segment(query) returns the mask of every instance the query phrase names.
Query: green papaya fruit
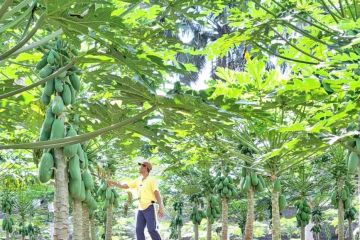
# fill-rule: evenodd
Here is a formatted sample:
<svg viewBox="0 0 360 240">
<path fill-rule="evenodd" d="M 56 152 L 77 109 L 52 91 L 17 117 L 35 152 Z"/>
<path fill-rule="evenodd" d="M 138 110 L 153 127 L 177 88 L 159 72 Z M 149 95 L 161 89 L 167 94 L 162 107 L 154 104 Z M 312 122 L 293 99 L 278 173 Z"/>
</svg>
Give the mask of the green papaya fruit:
<svg viewBox="0 0 360 240">
<path fill-rule="evenodd" d="M 223 181 L 223 185 L 226 186 L 230 185 L 229 184 L 229 178 L 227 177 L 225 177 Z"/>
<path fill-rule="evenodd" d="M 55 81 L 55 86 L 54 84 L 55 90 L 55 91 L 59 93 L 63 92 L 64 86 L 63 87 L 63 82 L 61 78 L 56 78 Z"/>
<path fill-rule="evenodd" d="M 64 138 L 65 132 L 65 130 L 64 121 L 60 119 L 55 119 L 53 122 L 51 130 L 51 134 L 50 139 L 52 140 L 57 139 Z"/>
<path fill-rule="evenodd" d="M 257 192 L 261 192 L 265 189 L 264 188 L 261 182 L 259 181 L 260 182 L 256 185 L 255 189 Z"/>
<path fill-rule="evenodd" d="M 348 198 L 344 201 L 344 209 L 349 209 L 351 206 L 351 200 L 352 199 Z"/>
<path fill-rule="evenodd" d="M 45 119 L 42 126 L 44 129 L 50 133 L 51 131 L 52 126 L 53 122 L 55 119 L 55 118 L 52 112 L 51 108 L 48 108 L 45 115 Z"/>
<path fill-rule="evenodd" d="M 251 175 L 251 182 L 253 186 L 257 186 L 259 184 L 259 180 L 256 173 L 251 173 L 250 177 Z"/>
<path fill-rule="evenodd" d="M 106 193 L 106 199 L 109 200 L 111 199 L 111 188 L 107 188 Z"/>
<path fill-rule="evenodd" d="M 79 77 L 75 74 L 71 74 L 69 77 L 69 78 L 71 82 L 71 84 L 76 91 L 79 91 L 80 89 L 80 81 Z"/>
<path fill-rule="evenodd" d="M 39 62 L 37 63 L 36 68 L 37 70 L 41 70 L 43 68 L 47 65 L 47 59 L 46 55 L 43 55 L 43 56 Z"/>
<path fill-rule="evenodd" d="M 55 87 L 54 79 L 51 79 L 47 81 L 45 85 L 44 91 L 46 95 L 51 96 L 53 94 Z"/>
<path fill-rule="evenodd" d="M 76 100 L 76 90 L 71 86 L 70 85 L 71 97 L 71 104 L 75 104 Z"/>
<path fill-rule="evenodd" d="M 81 181 L 81 188 L 80 201 L 85 201 L 86 197 L 86 192 L 85 185 L 83 181 Z"/>
<path fill-rule="evenodd" d="M 48 131 L 42 127 L 40 133 L 39 141 L 46 141 L 50 139 L 51 132 L 49 131 Z"/>
<path fill-rule="evenodd" d="M 69 191 L 72 198 L 77 200 L 81 201 L 82 182 L 81 179 L 74 179 L 70 178 L 69 185 Z"/>
<path fill-rule="evenodd" d="M 68 158 L 70 158 L 76 155 L 78 147 L 78 144 L 71 144 L 64 146 L 64 147 L 63 151 L 65 156 Z M 76 130 L 72 127 L 70 127 L 69 131 L 67 133 L 66 137 L 72 137 L 77 135 L 77 134 Z"/>
<path fill-rule="evenodd" d="M 279 197 L 279 209 L 281 212 L 284 208 L 285 210 L 286 204 L 286 198 L 282 193 Z"/>
<path fill-rule="evenodd" d="M 53 53 L 53 51 L 50 51 L 47 57 L 47 63 L 51 65 L 53 65 L 55 62 L 55 57 Z"/>
<path fill-rule="evenodd" d="M 245 179 L 244 187 L 244 191 L 246 192 L 250 189 L 251 185 L 251 178 L 248 174 Z"/>
<path fill-rule="evenodd" d="M 81 180 L 81 172 L 79 159 L 78 155 L 73 156 L 75 157 L 70 158 L 69 163 L 69 172 L 72 179 L 77 180 Z"/>
<path fill-rule="evenodd" d="M 42 68 L 39 72 L 39 76 L 42 78 L 44 78 L 52 74 L 53 73 L 53 69 L 50 65 L 46 65 L 46 66 Z"/>
<path fill-rule="evenodd" d="M 62 96 L 63 101 L 65 106 L 70 105 L 68 104 L 72 104 L 71 103 L 72 96 L 70 86 L 67 84 L 65 84 L 63 89 Z"/>
<path fill-rule="evenodd" d="M 41 102 L 46 106 L 50 103 L 51 99 L 51 97 L 46 94 L 45 91 L 43 91 L 41 97 Z"/>
<path fill-rule="evenodd" d="M 343 201 L 347 200 L 348 196 L 348 195 L 345 189 L 342 189 L 340 193 L 340 196 Z"/>
<path fill-rule="evenodd" d="M 92 176 L 89 171 L 90 170 L 85 170 L 82 175 L 82 178 L 84 182 L 85 186 L 86 189 L 89 190 L 93 190 L 94 188 L 94 181 Z"/>
<path fill-rule="evenodd" d="M 39 167 L 39 178 L 40 182 L 44 183 L 48 182 L 51 178 L 53 174 L 54 162 L 54 160 L 52 154 L 48 152 L 44 152 L 42 155 Z"/>
<path fill-rule="evenodd" d="M 279 179 L 277 179 L 276 181 L 275 179 L 274 186 L 274 191 L 279 192 L 281 192 L 281 183 Z"/>
<path fill-rule="evenodd" d="M 300 216 L 303 221 L 306 221 L 308 218 L 308 214 L 304 212 L 303 213 L 302 211 Z"/>
<path fill-rule="evenodd" d="M 52 104 L 52 111 L 55 115 L 59 115 L 63 112 L 65 107 L 64 104 L 63 100 L 61 96 L 56 96 Z"/>
</svg>

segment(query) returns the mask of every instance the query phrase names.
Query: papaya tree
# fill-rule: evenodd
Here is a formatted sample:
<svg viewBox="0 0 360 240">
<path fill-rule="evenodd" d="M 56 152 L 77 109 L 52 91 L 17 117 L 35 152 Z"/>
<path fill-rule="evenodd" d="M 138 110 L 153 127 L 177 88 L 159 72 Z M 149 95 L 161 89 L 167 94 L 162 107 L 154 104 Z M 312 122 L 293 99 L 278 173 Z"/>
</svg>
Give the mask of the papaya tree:
<svg viewBox="0 0 360 240">
<path fill-rule="evenodd" d="M 119 196 L 115 188 L 113 187 L 108 186 L 107 182 L 104 180 L 102 180 L 101 185 L 98 190 L 97 192 L 97 196 L 101 196 L 100 197 L 104 202 L 103 211 L 106 212 L 105 219 L 106 219 L 105 228 L 105 240 L 109 240 L 112 239 L 113 217 L 113 210 L 119 206 L 119 202 L 118 201 Z M 104 179 L 107 179 L 114 175 L 116 169 L 115 165 L 117 160 L 113 159 L 109 159 L 103 169 L 102 175 L 100 176 Z"/>
<path fill-rule="evenodd" d="M 234 105 L 240 104 L 239 107 L 244 112 L 248 111 L 253 113 L 253 119 L 245 121 L 243 125 L 236 128 L 237 134 L 233 135 L 233 131 L 224 131 L 227 137 L 219 140 L 227 143 L 227 148 L 231 156 L 249 164 L 249 168 L 267 179 L 271 181 L 272 207 L 272 239 L 280 239 L 280 218 L 279 201 L 281 193 L 281 174 L 300 164 L 311 156 L 319 154 L 321 150 L 326 148 L 326 144 L 315 138 L 308 138 L 306 133 L 302 133 L 303 129 L 302 125 L 306 122 L 306 112 L 313 108 L 305 103 L 309 100 L 292 96 L 298 94 L 307 94 L 310 100 L 316 97 L 306 90 L 307 83 L 303 82 L 303 89 L 296 89 L 292 88 L 293 82 L 291 75 L 280 78 L 274 76 L 281 76 L 281 70 L 277 68 L 267 71 L 266 66 L 264 61 L 259 59 L 251 59 L 248 56 L 244 71 L 240 73 L 227 69 L 218 68 L 217 76 L 228 83 L 228 85 L 223 83 L 215 84 L 216 89 L 211 96 L 215 99 L 223 97 L 226 92 L 232 91 L 238 93 L 232 96 L 226 96 L 227 100 L 223 102 L 223 107 L 228 108 L 233 105 L 233 111 L 237 111 Z M 233 141 L 227 141 L 230 137 L 239 141 L 252 151 L 252 158 L 238 151 L 238 144 Z M 325 91 L 318 85 L 316 91 L 320 94 L 326 95 Z M 272 95 L 267 95 L 279 88 L 284 88 L 288 90 L 278 91 Z M 274 129 L 274 122 L 277 127 Z M 253 90 L 253 94 L 248 94 Z M 236 104 L 235 101 L 241 101 Z M 243 91 L 246 87 L 247 91 Z"/>
<path fill-rule="evenodd" d="M 199 226 L 201 223 L 202 219 L 206 218 L 206 214 L 204 210 L 202 210 L 204 203 L 201 195 L 197 194 L 193 194 L 195 195 L 190 196 L 189 200 L 192 204 L 192 209 L 190 217 L 190 219 L 192 222 L 194 226 L 194 238 L 195 240 L 199 240 Z"/>
<path fill-rule="evenodd" d="M 242 167 L 240 187 L 241 192 L 247 195 L 247 211 L 245 225 L 243 233 L 244 235 L 244 239 L 249 240 L 253 239 L 254 226 L 255 216 L 254 209 L 255 197 L 254 199 L 255 192 L 262 192 L 266 188 L 266 184 L 264 178 L 260 175 L 257 174 L 255 170 L 252 170 L 250 164 L 247 162 L 245 162 Z M 241 154 L 248 156 L 251 160 L 253 151 L 247 147 L 240 144 L 238 148 Z"/>
<path fill-rule="evenodd" d="M 4 213 L 4 217 L 2 223 L 2 228 L 4 232 L 5 230 L 6 236 L 6 240 L 10 240 L 10 235 L 14 230 L 15 226 L 14 219 L 12 216 L 12 213 L 14 209 L 15 205 L 15 201 L 14 194 L 13 194 L 9 191 L 4 191 L 1 197 L 1 211 Z"/>
<path fill-rule="evenodd" d="M 220 209 L 220 201 L 215 190 L 215 182 L 213 177 L 209 174 L 204 174 L 201 181 L 203 188 L 204 195 L 206 199 L 206 205 L 207 227 L 207 234 L 206 236 L 207 240 L 211 240 L 212 238 L 212 226 L 216 220 L 220 217 L 221 210 Z"/>
<path fill-rule="evenodd" d="M 175 211 L 175 215 L 172 220 L 170 224 L 171 233 L 170 234 L 170 239 L 176 239 L 180 240 L 182 235 L 181 233 L 181 229 L 183 225 L 183 202 L 181 201 L 175 201 L 173 205 L 173 210 Z"/>
</svg>

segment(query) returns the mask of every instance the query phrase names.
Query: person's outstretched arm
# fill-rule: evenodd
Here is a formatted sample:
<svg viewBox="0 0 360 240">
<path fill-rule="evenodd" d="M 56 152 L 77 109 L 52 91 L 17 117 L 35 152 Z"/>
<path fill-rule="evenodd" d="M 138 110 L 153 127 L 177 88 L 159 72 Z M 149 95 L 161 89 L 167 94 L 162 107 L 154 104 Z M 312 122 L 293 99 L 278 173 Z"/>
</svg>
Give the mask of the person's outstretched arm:
<svg viewBox="0 0 360 240">
<path fill-rule="evenodd" d="M 127 189 L 129 188 L 128 184 L 125 183 L 123 184 L 113 181 L 109 180 L 107 182 L 109 186 L 115 186 L 123 189 Z"/>
</svg>

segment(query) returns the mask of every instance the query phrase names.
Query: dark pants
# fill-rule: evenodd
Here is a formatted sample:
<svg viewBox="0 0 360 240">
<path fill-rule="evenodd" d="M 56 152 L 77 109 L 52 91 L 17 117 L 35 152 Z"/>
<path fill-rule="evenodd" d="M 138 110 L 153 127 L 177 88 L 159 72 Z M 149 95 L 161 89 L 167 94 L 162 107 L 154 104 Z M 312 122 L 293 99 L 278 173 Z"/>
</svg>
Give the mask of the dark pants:
<svg viewBox="0 0 360 240">
<path fill-rule="evenodd" d="M 161 238 L 157 230 L 156 215 L 154 205 L 150 205 L 147 209 L 143 210 L 139 210 L 137 214 L 136 227 L 136 232 L 137 240 L 145 240 L 145 238 L 144 231 L 146 225 L 148 229 L 148 231 L 152 239 L 153 240 L 161 240 Z"/>
</svg>

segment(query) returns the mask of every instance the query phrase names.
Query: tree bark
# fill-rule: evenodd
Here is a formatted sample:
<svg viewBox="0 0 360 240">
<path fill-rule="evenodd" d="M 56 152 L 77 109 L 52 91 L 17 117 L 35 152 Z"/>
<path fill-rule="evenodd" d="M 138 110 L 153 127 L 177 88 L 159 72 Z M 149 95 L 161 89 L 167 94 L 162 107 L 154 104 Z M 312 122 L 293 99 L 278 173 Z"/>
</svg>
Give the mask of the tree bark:
<svg viewBox="0 0 360 240">
<path fill-rule="evenodd" d="M 194 240 L 199 240 L 199 237 L 198 224 L 194 224 Z"/>
<path fill-rule="evenodd" d="M 209 219 L 207 221 L 207 240 L 211 240 L 212 238 L 212 225 Z"/>
<path fill-rule="evenodd" d="M 353 235 L 352 224 L 352 220 L 348 220 L 348 224 L 349 224 L 348 228 L 349 232 L 349 240 L 353 240 Z"/>
<path fill-rule="evenodd" d="M 94 217 L 90 219 L 91 235 L 91 240 L 97 240 L 96 235 L 96 231 L 97 233 L 96 228 L 95 221 Z"/>
<path fill-rule="evenodd" d="M 300 231 L 301 230 L 300 232 L 301 240 L 305 240 L 305 226 L 301 226 L 300 229 L 301 227 Z"/>
<path fill-rule="evenodd" d="M 82 222 L 83 224 L 82 213 L 82 202 L 78 200 L 74 200 L 73 203 L 73 240 L 83 240 L 82 231 L 83 233 L 83 227 Z"/>
<path fill-rule="evenodd" d="M 83 226 L 82 231 L 83 240 L 90 240 L 90 223 L 89 212 L 88 207 L 86 203 L 82 203 L 82 222 Z"/>
<path fill-rule="evenodd" d="M 247 193 L 247 212 L 245 229 L 245 233 L 244 240 L 252 240 L 253 238 L 254 217 L 254 190 L 251 186 Z"/>
<path fill-rule="evenodd" d="M 344 233 L 344 208 L 343 201 L 340 199 L 338 202 L 338 240 L 345 240 Z M 339 187 L 338 189 L 340 189 Z"/>
<path fill-rule="evenodd" d="M 178 240 L 181 240 L 182 239 L 181 230 L 182 226 L 178 226 Z"/>
<path fill-rule="evenodd" d="M 272 192 L 272 240 L 281 240 L 280 219 L 279 202 L 279 192 L 278 192 L 273 189 Z"/>
<path fill-rule="evenodd" d="M 360 208 L 360 165 L 358 168 L 358 186 L 357 184 L 358 190 L 358 194 L 357 192 L 358 196 L 358 203 Z M 358 221 L 358 226 L 360 226 L 360 212 L 359 210 Z"/>
<path fill-rule="evenodd" d="M 9 232 L 7 230 L 6 232 L 6 240 L 9 240 L 10 238 Z"/>
<path fill-rule="evenodd" d="M 69 237 L 69 204 L 68 181 L 68 175 L 65 158 L 63 154 L 63 148 L 57 148 L 59 149 L 54 149 L 56 166 L 55 175 L 55 194 L 54 199 L 55 197 L 54 204 L 54 240 L 67 240 Z"/>
<path fill-rule="evenodd" d="M 108 208 L 107 206 L 106 221 L 106 227 L 105 240 L 111 240 L 112 238 L 112 225 L 113 211 L 112 206 L 113 208 L 112 204 L 109 204 Z"/>
<path fill-rule="evenodd" d="M 221 240 L 227 240 L 228 238 L 228 200 L 226 198 L 222 198 L 222 227 Z"/>
</svg>

